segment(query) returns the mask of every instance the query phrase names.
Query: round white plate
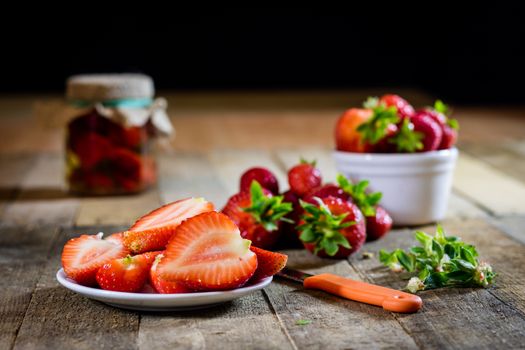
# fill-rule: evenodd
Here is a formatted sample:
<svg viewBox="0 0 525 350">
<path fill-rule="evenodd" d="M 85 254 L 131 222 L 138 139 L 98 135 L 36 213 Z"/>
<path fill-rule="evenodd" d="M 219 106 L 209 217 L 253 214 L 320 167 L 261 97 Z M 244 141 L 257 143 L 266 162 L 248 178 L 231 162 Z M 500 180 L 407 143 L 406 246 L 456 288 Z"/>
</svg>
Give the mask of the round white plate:
<svg viewBox="0 0 525 350">
<path fill-rule="evenodd" d="M 144 293 L 137 293 L 117 292 L 88 287 L 80 285 L 66 276 L 62 268 L 56 274 L 57 281 L 63 286 L 72 291 L 91 299 L 97 300 L 116 307 L 127 309 L 145 311 L 176 311 L 203 308 L 209 307 L 236 299 L 254 292 L 263 288 L 271 283 L 272 277 L 265 278 L 254 284 L 228 291 L 190 293 L 170 294 Z"/>
</svg>

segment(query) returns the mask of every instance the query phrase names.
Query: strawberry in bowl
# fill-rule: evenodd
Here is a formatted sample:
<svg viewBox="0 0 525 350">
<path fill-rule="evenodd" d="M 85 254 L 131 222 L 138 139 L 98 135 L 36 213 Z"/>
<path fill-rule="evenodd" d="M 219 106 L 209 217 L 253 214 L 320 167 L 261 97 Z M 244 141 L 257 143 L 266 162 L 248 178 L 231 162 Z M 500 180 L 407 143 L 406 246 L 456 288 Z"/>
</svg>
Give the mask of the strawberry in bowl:
<svg viewBox="0 0 525 350">
<path fill-rule="evenodd" d="M 386 209 L 397 224 L 415 225 L 428 223 L 443 219 L 445 214 L 452 183 L 452 176 L 458 152 L 454 146 L 457 140 L 458 122 L 450 117 L 448 107 L 439 100 L 433 106 L 416 110 L 404 99 L 396 95 L 386 95 L 379 98 L 369 98 L 364 104 L 364 109 L 371 115 L 365 120 L 359 117 L 349 118 L 348 110 L 341 116 L 335 127 L 335 138 L 336 150 L 334 154 L 337 170 L 347 177 L 357 181 L 369 179 L 374 189 L 383 193 L 383 206 L 377 211 L 382 214 L 382 209 Z M 375 220 L 383 225 L 388 225 L 389 221 L 383 214 L 381 220 Z"/>
</svg>

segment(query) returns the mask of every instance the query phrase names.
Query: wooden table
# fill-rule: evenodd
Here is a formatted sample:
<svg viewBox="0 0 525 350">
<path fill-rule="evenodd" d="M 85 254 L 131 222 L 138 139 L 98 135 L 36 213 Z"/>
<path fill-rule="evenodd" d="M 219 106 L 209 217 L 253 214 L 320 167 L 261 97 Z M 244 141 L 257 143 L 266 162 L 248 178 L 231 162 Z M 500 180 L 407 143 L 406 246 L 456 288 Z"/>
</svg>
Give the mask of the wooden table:
<svg viewBox="0 0 525 350">
<path fill-rule="evenodd" d="M 221 207 L 229 196 L 237 191 L 239 174 L 251 165 L 266 166 L 275 172 L 284 187 L 286 170 L 301 156 L 317 159 L 326 180 L 334 180 L 335 172 L 330 155 L 334 121 L 345 107 L 355 105 L 367 95 L 382 91 L 349 91 L 343 92 L 261 93 L 167 93 L 177 134 L 172 151 L 160 155 L 160 179 L 158 188 L 137 196 L 102 198 L 76 198 L 66 195 L 62 178 L 61 128 L 50 126 L 45 116 L 56 108 L 57 96 L 0 97 L 0 349 L 66 348 L 149 349 L 259 349 L 450 348 L 525 348 L 525 127 L 525 108 L 457 108 L 456 115 L 462 124 L 459 162 L 455 174 L 454 187 L 447 217 L 442 223 L 448 232 L 476 245 L 482 258 L 492 263 L 498 274 L 495 286 L 485 289 L 446 289 L 423 292 L 424 308 L 416 314 L 396 314 L 315 291 L 306 291 L 295 284 L 277 280 L 263 291 L 208 310 L 164 314 L 129 312 L 83 298 L 59 286 L 55 280 L 61 249 L 66 240 L 81 233 L 111 232 L 127 226 L 138 216 L 162 204 L 189 195 L 204 196 Z M 363 259 L 363 252 L 377 253 L 380 248 L 408 247 L 413 243 L 412 228 L 396 228 L 383 240 L 368 244 L 348 260 L 322 260 L 300 250 L 288 251 L 291 266 L 313 272 L 329 272 L 400 289 L 405 283 L 378 263 L 377 259 Z M 422 104 L 431 102 L 430 96 L 415 91 L 400 91 L 409 98 Z M 299 318 L 313 321 L 307 325 L 296 325 Z M 433 226 L 421 228 L 433 232 Z"/>
</svg>

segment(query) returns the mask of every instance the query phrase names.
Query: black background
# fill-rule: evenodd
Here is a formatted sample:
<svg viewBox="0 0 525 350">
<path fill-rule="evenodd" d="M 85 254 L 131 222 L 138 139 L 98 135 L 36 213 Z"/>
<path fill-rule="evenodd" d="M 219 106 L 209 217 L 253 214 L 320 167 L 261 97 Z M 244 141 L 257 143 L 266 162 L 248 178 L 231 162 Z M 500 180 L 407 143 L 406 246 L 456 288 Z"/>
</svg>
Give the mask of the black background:
<svg viewBox="0 0 525 350">
<path fill-rule="evenodd" d="M 132 13 L 78 10 L 66 15 L 60 12 L 6 16 L 1 24 L 3 48 L 0 60 L 0 92 L 63 92 L 65 77 L 77 73 L 100 72 L 142 72 L 152 75 L 159 89 L 307 89 L 377 87 L 410 87 L 419 88 L 455 103 L 525 103 L 523 82 L 525 75 L 525 22 L 522 4 L 476 4 L 462 9 L 439 5 L 401 8 L 396 4 L 388 7 L 378 2 L 365 7 L 354 7 L 342 9 L 293 8 L 232 8 L 184 10 L 141 2 L 141 10 Z"/>
</svg>

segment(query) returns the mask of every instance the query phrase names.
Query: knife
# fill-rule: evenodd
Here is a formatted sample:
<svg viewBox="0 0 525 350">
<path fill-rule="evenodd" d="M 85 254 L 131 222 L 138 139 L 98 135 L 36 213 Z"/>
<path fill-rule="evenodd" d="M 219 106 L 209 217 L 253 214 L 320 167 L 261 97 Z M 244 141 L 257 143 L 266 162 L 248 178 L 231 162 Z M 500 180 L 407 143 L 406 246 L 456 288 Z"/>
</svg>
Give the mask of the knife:
<svg viewBox="0 0 525 350">
<path fill-rule="evenodd" d="M 313 275 L 286 267 L 278 273 L 277 276 L 303 284 L 304 288 L 309 289 L 318 289 L 347 299 L 369 304 L 379 306 L 388 311 L 403 313 L 410 313 L 417 312 L 422 306 L 422 301 L 419 296 L 384 287 L 358 281 L 332 274 L 326 273 L 317 275 Z"/>
</svg>

